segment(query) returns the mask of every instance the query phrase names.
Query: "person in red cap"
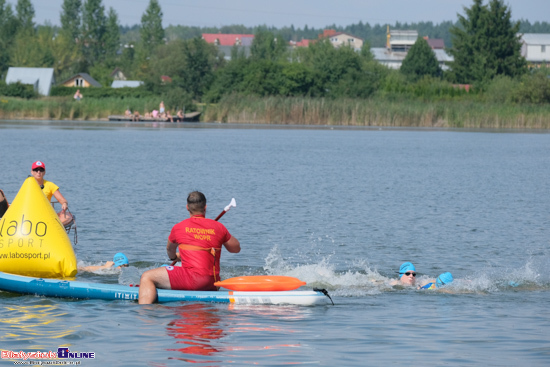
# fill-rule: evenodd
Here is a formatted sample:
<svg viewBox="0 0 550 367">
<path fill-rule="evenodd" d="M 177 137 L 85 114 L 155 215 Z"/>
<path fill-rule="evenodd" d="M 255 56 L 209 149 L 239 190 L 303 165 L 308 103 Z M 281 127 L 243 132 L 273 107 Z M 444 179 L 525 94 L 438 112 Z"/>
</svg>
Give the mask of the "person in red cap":
<svg viewBox="0 0 550 367">
<path fill-rule="evenodd" d="M 54 196 L 61 205 L 64 212 L 68 209 L 68 202 L 60 192 L 57 185 L 50 181 L 44 180 L 45 170 L 45 164 L 41 161 L 37 161 L 32 164 L 32 168 L 31 173 L 33 177 L 34 177 L 49 201 L 51 201 L 51 197 Z"/>
</svg>

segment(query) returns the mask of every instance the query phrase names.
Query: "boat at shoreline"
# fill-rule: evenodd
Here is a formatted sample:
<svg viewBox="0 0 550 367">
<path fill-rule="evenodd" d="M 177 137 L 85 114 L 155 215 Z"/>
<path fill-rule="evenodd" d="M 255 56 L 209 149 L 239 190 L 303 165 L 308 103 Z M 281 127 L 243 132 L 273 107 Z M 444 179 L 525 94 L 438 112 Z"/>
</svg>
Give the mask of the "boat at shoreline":
<svg viewBox="0 0 550 367">
<path fill-rule="evenodd" d="M 176 117 L 178 116 L 173 116 L 171 121 L 167 118 L 155 117 L 157 118 L 149 117 L 145 117 L 141 116 L 136 120 L 134 116 L 120 115 L 109 115 L 108 118 L 109 121 L 114 121 L 137 122 L 165 122 L 169 123 L 188 122 L 198 122 L 201 114 L 202 113 L 197 111 L 195 112 L 185 113 L 183 119 Z"/>
</svg>

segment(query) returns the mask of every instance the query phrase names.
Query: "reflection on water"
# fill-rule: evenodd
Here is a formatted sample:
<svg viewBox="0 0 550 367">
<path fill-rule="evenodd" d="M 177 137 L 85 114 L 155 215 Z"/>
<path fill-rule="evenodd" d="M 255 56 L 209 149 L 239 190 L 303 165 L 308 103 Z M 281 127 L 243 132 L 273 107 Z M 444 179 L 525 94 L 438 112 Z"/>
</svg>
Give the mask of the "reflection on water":
<svg viewBox="0 0 550 367">
<path fill-rule="evenodd" d="M 211 305 L 197 304 L 187 304 L 174 309 L 179 317 L 167 325 L 167 334 L 177 339 L 176 344 L 183 344 L 182 348 L 169 348 L 168 351 L 177 351 L 189 355 L 193 355 L 210 356 L 220 351 L 213 345 L 213 341 L 224 336 L 224 332 L 219 324 L 221 320 L 216 311 Z M 184 358 L 181 359 L 190 362 L 199 362 L 192 359 Z"/>
<path fill-rule="evenodd" d="M 146 307 L 130 302 L 48 300 L 0 293 L 1 316 L 0 347 L 17 350 L 40 344 L 37 350 L 47 351 L 69 342 L 74 350 L 98 352 L 98 361 L 89 365 L 120 366 L 171 366 L 194 361 L 207 365 L 259 365 L 310 364 L 358 367 L 366 365 L 402 365 L 417 362 L 424 366 L 509 365 L 518 360 L 529 366 L 548 366 L 550 272 L 549 227 L 550 195 L 550 134 L 491 134 L 462 132 L 227 129 L 137 128 L 102 124 L 81 128 L 70 125 L 11 127 L 0 124 L 2 165 L 0 186 L 11 200 L 30 171 L 28 164 L 40 158 L 49 164 L 47 177 L 60 185 L 78 219 L 79 243 L 75 249 L 79 262 L 102 263 L 123 249 L 133 264 L 119 274 L 79 274 L 81 280 L 105 283 L 136 284 L 142 271 L 166 262 L 165 244 L 171 226 L 184 218 L 186 192 L 198 189 L 207 194 L 212 217 L 234 196 L 240 205 L 222 220 L 242 244 L 242 253 L 222 256 L 222 277 L 268 274 L 294 276 L 314 286 L 328 289 L 337 306 L 303 307 L 157 304 Z M 419 272 L 419 282 L 449 270 L 457 280 L 451 288 L 455 294 L 388 287 L 401 262 L 412 261 Z M 228 149 L 227 141 L 239 141 Z"/>
<path fill-rule="evenodd" d="M 2 318 L 0 318 L 0 341 L 4 342 L 9 341 L 16 341 L 35 340 L 37 337 L 54 339 L 64 337 L 74 332 L 79 326 L 72 326 L 72 328 L 60 321 L 67 314 L 59 310 L 57 304 L 52 304 L 48 305 L 16 306 L 14 305 L 2 307 Z"/>
<path fill-rule="evenodd" d="M 176 339 L 175 344 L 179 348 L 168 348 L 167 351 L 175 351 L 185 354 L 185 358 L 172 357 L 171 359 L 178 359 L 193 363 L 213 363 L 236 357 L 235 352 L 246 352 L 264 350 L 270 350 L 270 357 L 287 357 L 303 346 L 297 343 L 265 345 L 265 340 L 281 340 L 279 335 L 299 334 L 299 329 L 294 329 L 292 322 L 297 321 L 302 321 L 311 316 L 312 308 L 288 306 L 238 305 L 232 304 L 223 306 L 207 304 L 186 304 L 173 309 L 179 318 L 167 323 L 167 334 Z M 226 339 L 234 333 L 245 334 L 246 345 L 234 345 L 234 341 Z M 214 356 L 216 354 L 219 360 L 199 361 L 199 356 Z"/>
</svg>

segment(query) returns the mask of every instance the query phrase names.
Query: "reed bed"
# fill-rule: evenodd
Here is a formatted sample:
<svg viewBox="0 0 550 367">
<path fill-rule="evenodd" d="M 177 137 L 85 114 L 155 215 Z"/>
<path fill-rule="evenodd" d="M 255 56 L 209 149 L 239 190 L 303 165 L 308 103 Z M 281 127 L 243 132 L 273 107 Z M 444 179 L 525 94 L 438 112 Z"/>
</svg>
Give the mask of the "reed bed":
<svg viewBox="0 0 550 367">
<path fill-rule="evenodd" d="M 24 99 L 0 97 L 0 119 L 39 119 L 62 120 L 95 120 L 106 119 L 109 115 L 122 114 L 129 108 L 133 111 L 137 109 L 142 115 L 146 110 L 150 111 L 154 108 L 158 108 L 159 100 L 156 98 L 104 98 L 98 99 L 92 98 L 75 101 L 70 97 L 49 97 L 37 99 L 26 100 Z"/>
<path fill-rule="evenodd" d="M 426 101 L 406 99 L 400 100 L 390 100 L 386 98 L 376 97 L 369 99 L 344 99 L 261 97 L 235 95 L 223 98 L 217 105 L 207 105 L 202 120 L 229 123 L 282 124 L 303 125 L 368 126 L 415 127 L 485 128 L 513 128 L 550 129 L 550 105 L 531 105 L 497 104 L 462 99 L 458 100 Z"/>
<path fill-rule="evenodd" d="M 475 128 L 550 129 L 550 105 L 503 104 L 480 101 L 474 97 L 467 99 L 425 101 L 421 99 L 376 97 L 368 99 L 339 99 L 294 97 L 261 97 L 237 95 L 225 96 L 219 103 L 204 105 L 202 120 L 229 123 L 348 126 L 418 127 Z M 141 114 L 158 107 L 159 100 L 153 97 L 101 98 L 88 98 L 78 102 L 69 97 L 50 97 L 28 100 L 13 98 L 0 97 L 0 119 L 103 120 L 110 115 L 123 113 L 128 108 L 133 111 L 137 109 Z"/>
</svg>

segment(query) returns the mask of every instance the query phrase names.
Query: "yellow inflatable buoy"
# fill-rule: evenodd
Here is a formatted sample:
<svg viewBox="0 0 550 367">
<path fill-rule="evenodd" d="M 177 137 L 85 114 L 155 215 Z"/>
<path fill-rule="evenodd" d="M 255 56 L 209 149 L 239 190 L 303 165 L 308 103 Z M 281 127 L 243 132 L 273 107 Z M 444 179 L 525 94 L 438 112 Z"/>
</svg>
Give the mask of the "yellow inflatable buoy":
<svg viewBox="0 0 550 367">
<path fill-rule="evenodd" d="M 8 273 L 28 276 L 52 278 L 69 277 L 75 276 L 77 272 L 76 257 L 69 238 L 52 206 L 40 188 L 34 177 L 29 177 L 25 181 L 12 203 L 0 221 L 0 271 Z"/>
</svg>

